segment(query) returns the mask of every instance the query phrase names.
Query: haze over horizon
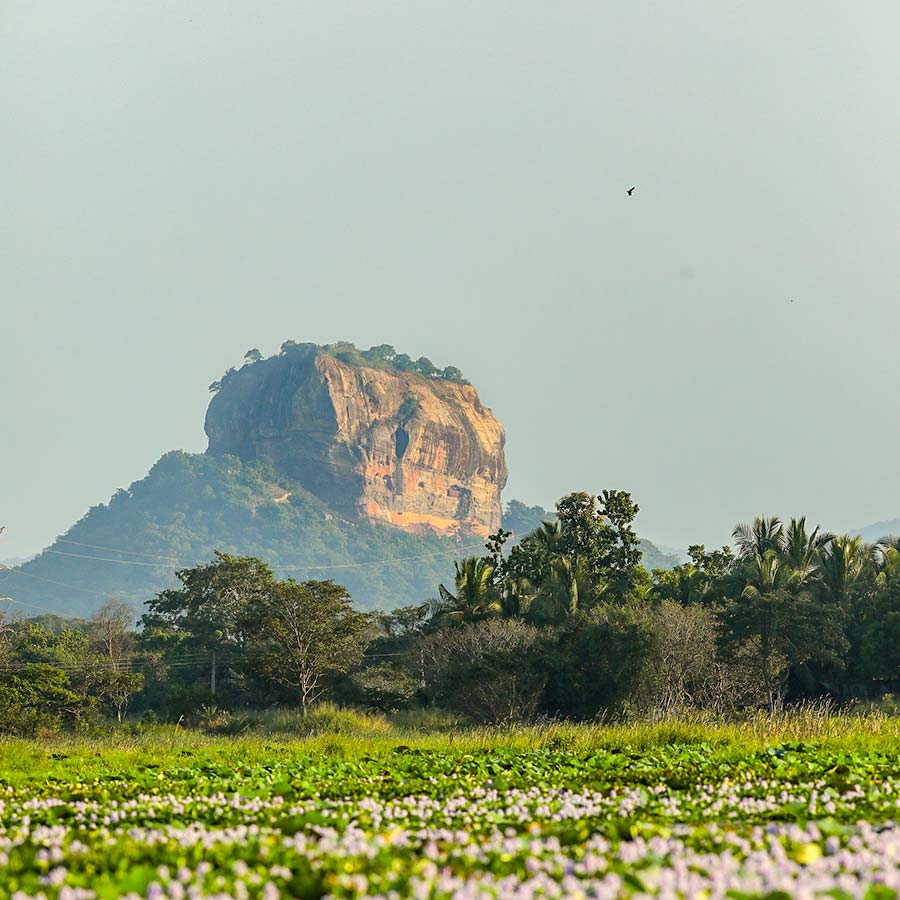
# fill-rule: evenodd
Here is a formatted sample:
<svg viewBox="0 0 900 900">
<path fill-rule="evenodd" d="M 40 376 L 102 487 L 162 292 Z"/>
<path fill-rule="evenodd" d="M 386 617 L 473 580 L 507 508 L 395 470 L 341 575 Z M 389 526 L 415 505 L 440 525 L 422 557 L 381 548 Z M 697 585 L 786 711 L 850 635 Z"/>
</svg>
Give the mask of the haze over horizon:
<svg viewBox="0 0 900 900">
<path fill-rule="evenodd" d="M 8 177 L 0 210 L 2 326 L 6 338 L 0 365 L 5 439 L 0 446 L 0 559 L 33 554 L 173 448 L 201 452 L 208 385 L 254 346 L 269 356 L 285 340 L 393 345 L 403 352 L 459 367 L 506 428 L 510 480 L 503 497 L 549 506 L 568 490 L 627 489 L 641 505 L 637 532 L 666 546 L 725 543 L 735 522 L 760 514 L 803 515 L 829 529 L 844 531 L 900 516 L 900 418 L 895 414 L 900 306 L 898 136 L 900 7 L 881 0 L 856 8 L 837 2 L 784 4 L 500 3 L 297 4 L 281 2 L 227 9 L 209 0 L 139 6 L 104 2 L 28 4 L 13 0 L 0 13 L 0 163 Z"/>
</svg>

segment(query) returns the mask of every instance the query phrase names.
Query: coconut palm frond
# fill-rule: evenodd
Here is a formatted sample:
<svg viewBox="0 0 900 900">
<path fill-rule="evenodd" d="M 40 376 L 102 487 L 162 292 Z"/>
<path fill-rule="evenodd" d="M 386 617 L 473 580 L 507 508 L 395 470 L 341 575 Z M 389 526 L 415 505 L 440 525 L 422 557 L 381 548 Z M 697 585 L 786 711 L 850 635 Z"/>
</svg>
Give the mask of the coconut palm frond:
<svg viewBox="0 0 900 900">
<path fill-rule="evenodd" d="M 735 527 L 732 537 L 738 549 L 738 555 L 745 559 L 750 558 L 755 555 L 764 556 L 768 551 L 773 550 L 777 552 L 782 549 L 784 538 L 783 534 L 784 528 L 783 522 L 777 517 L 758 517 L 751 524 L 741 523 Z"/>
</svg>

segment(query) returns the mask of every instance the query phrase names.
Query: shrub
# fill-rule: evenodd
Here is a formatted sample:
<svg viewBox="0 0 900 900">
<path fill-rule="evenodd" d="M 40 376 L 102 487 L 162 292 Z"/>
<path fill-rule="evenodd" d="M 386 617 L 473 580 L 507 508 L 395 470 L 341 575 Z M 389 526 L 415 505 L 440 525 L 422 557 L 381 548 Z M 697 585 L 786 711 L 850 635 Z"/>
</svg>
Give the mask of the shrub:
<svg viewBox="0 0 900 900">
<path fill-rule="evenodd" d="M 368 667 L 352 675 L 351 680 L 361 703 L 365 706 L 381 710 L 398 710 L 408 707 L 420 686 L 415 679 L 405 672 L 388 663 Z"/>
<path fill-rule="evenodd" d="M 424 658 L 429 661 L 432 692 L 439 703 L 482 723 L 511 723 L 527 720 L 535 715 L 541 703 L 545 679 L 543 674 L 536 665 L 536 650 L 545 634 L 543 630 L 519 620 L 509 619 L 489 619 L 484 621 L 446 630 L 428 636 L 423 643 Z"/>
</svg>

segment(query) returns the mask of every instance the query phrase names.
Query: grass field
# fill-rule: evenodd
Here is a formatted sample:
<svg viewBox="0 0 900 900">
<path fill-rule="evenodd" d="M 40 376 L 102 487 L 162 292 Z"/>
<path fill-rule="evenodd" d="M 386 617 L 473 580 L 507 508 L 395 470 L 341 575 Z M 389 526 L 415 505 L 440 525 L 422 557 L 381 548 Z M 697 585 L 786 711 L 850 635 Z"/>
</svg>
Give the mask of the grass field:
<svg viewBox="0 0 900 900">
<path fill-rule="evenodd" d="M 900 719 L 886 715 L 836 716 L 817 708 L 773 718 L 757 717 L 730 726 L 694 721 L 608 726 L 554 725 L 538 729 L 430 731 L 394 726 L 382 719 L 326 710 L 304 729 L 323 733 L 291 738 L 288 719 L 270 721 L 270 733 L 223 738 L 166 726 L 93 738 L 0 741 L 0 897 L 317 897 L 321 896 L 510 897 L 563 896 L 770 897 L 896 898 L 900 886 Z"/>
</svg>

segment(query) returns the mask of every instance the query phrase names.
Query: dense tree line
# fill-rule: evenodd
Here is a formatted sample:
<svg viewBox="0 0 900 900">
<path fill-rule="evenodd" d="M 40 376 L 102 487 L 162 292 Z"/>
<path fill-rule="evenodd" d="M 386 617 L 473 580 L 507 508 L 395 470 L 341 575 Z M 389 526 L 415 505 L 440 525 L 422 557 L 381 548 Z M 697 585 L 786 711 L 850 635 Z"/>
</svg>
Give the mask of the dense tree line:
<svg viewBox="0 0 900 900">
<path fill-rule="evenodd" d="M 869 546 L 857 538 L 826 534 L 799 519 L 761 518 L 735 529 L 732 546 L 709 552 L 699 545 L 689 548 L 690 561 L 669 570 L 646 571 L 633 525 L 638 508 L 627 492 L 605 491 L 598 496 L 577 492 L 560 499 L 555 514 L 514 544 L 503 528 L 488 539 L 483 555 L 458 559 L 454 584 L 439 586 L 436 598 L 381 614 L 355 610 L 347 590 L 331 581 L 280 580 L 260 559 L 217 553 L 212 561 L 177 572 L 178 586 L 161 591 L 149 603 L 138 632 L 132 629 L 129 609 L 110 603 L 91 620 L 78 623 L 29 620 L 5 622 L 0 630 L 0 729 L 25 730 L 48 724 L 90 723 L 102 716 L 123 718 L 129 705 L 134 714 L 173 720 L 213 707 L 247 709 L 289 704 L 305 712 L 321 699 L 385 710 L 422 706 L 450 710 L 476 722 L 506 722 L 548 717 L 588 719 L 604 714 L 668 715 L 692 707 L 724 712 L 761 706 L 773 711 L 786 701 L 828 695 L 839 698 L 896 689 L 900 671 L 900 541 L 889 538 Z"/>
</svg>

